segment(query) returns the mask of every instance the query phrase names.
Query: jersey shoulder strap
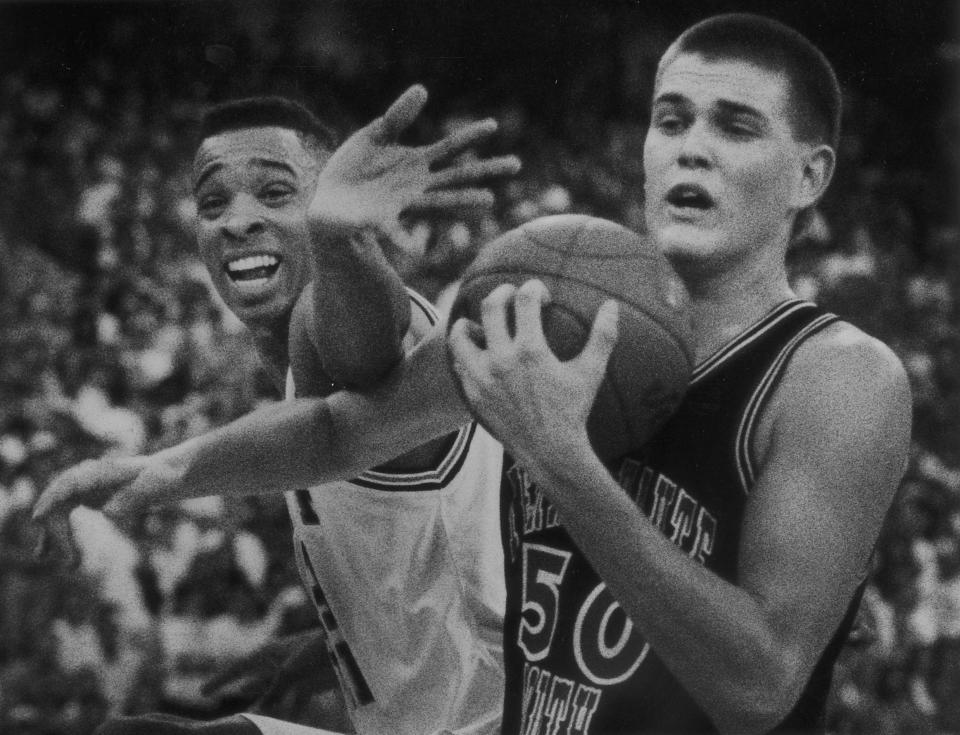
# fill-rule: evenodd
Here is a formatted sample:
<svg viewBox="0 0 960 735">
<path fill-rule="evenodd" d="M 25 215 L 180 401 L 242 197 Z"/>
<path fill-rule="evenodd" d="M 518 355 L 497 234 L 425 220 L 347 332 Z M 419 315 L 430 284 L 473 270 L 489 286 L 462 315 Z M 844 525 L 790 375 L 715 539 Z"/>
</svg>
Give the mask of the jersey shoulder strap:
<svg viewBox="0 0 960 735">
<path fill-rule="evenodd" d="M 745 494 L 754 485 L 758 476 L 758 461 L 754 447 L 758 427 L 764 410 L 783 378 L 791 360 L 800 346 L 813 336 L 831 325 L 840 321 L 838 317 L 806 302 L 805 306 L 812 307 L 804 310 L 803 317 L 794 317 L 792 328 L 783 334 L 782 342 L 755 385 L 742 413 L 736 435 L 736 461 L 739 480 Z"/>
</svg>

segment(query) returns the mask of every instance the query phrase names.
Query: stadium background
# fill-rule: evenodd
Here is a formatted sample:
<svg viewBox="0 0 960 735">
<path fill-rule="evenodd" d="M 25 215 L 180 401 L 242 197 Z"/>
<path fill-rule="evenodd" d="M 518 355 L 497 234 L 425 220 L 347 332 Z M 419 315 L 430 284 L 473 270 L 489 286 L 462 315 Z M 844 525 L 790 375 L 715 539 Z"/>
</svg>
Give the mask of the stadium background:
<svg viewBox="0 0 960 735">
<path fill-rule="evenodd" d="M 497 115 L 503 128 L 495 147 L 522 155 L 526 166 L 517 181 L 501 186 L 495 213 L 474 219 L 415 222 L 391 256 L 408 281 L 435 299 L 482 244 L 503 230 L 542 214 L 571 211 L 604 215 L 641 230 L 641 147 L 653 69 L 667 42 L 692 20 L 723 10 L 760 10 L 791 23 L 821 45 L 838 67 L 847 103 L 838 177 L 812 226 L 790 255 L 795 284 L 802 294 L 818 300 L 894 346 L 909 370 L 915 393 L 915 441 L 910 470 L 883 533 L 860 627 L 838 673 L 830 725 L 837 732 L 885 733 L 960 730 L 960 409 L 960 335 L 956 329 L 960 275 L 951 170 L 954 148 L 942 49 L 952 23 L 947 4 L 931 0 L 710 2 L 415 2 L 299 2 L 0 4 L 0 732 L 87 733 L 109 712 L 157 709 L 208 715 L 245 704 L 196 697 L 196 685 L 278 633 L 300 630 L 313 623 L 292 569 L 285 513 L 278 498 L 191 502 L 113 527 L 93 512 L 80 514 L 86 546 L 82 571 L 68 575 L 31 558 L 36 531 L 28 522 L 30 501 L 57 469 L 91 455 L 153 451 L 233 418 L 274 396 L 238 323 L 214 300 L 194 254 L 188 167 L 195 117 L 208 101 L 267 91 L 294 95 L 344 129 L 370 118 L 410 82 L 425 81 L 434 96 L 416 135 L 424 140 L 475 116 Z M 330 700 L 282 701 L 276 710 L 316 719 Z"/>
</svg>

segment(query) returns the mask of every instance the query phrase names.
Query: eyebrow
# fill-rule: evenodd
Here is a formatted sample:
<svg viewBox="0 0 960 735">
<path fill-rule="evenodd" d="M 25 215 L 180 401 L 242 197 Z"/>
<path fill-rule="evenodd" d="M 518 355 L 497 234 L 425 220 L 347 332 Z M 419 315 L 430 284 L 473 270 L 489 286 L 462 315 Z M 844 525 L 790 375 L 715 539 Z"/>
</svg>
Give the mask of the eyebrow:
<svg viewBox="0 0 960 735">
<path fill-rule="evenodd" d="M 740 115 L 744 115 L 755 119 L 759 122 L 766 124 L 768 120 L 767 116 L 759 110 L 747 104 L 723 99 L 719 99 L 715 104 L 720 111 L 726 114 Z M 680 93 L 670 92 L 662 95 L 656 98 L 653 103 L 653 108 L 660 104 L 671 104 L 686 107 L 690 106 L 690 101 Z"/>
<path fill-rule="evenodd" d="M 652 106 L 655 107 L 659 104 L 672 104 L 682 106 L 689 105 L 689 101 L 683 95 L 673 92 L 675 93 L 666 93 L 659 96 L 654 99 Z"/>
<path fill-rule="evenodd" d="M 206 180 L 223 168 L 223 164 L 218 163 L 205 168 L 199 175 L 193 186 L 193 191 L 195 195 L 202 186 Z"/>
<path fill-rule="evenodd" d="M 296 172 L 288 163 L 267 158 L 258 158 L 251 159 L 251 163 L 264 167 L 284 172 L 296 178 Z M 223 163 L 216 163 L 204 169 L 197 179 L 193 188 L 195 194 L 209 178 L 224 168 Z"/>
<path fill-rule="evenodd" d="M 763 112 L 747 104 L 735 102 L 727 100 L 717 100 L 717 106 L 721 112 L 734 115 L 743 115 L 752 118 L 765 125 L 768 123 L 768 118 Z"/>
</svg>

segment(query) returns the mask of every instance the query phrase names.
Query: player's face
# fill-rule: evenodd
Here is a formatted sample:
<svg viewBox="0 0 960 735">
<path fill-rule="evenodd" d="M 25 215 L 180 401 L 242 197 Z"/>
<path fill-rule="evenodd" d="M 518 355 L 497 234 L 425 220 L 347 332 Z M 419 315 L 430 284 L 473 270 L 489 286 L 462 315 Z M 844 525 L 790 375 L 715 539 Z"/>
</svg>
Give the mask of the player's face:
<svg viewBox="0 0 960 735">
<path fill-rule="evenodd" d="M 259 127 L 226 132 L 205 139 L 196 155 L 194 165 L 194 192 L 197 209 L 198 239 L 200 254 L 220 295 L 241 320 L 249 325 L 262 324 L 271 325 L 288 316 L 301 291 L 310 280 L 309 257 L 309 233 L 306 214 L 315 183 L 318 162 L 303 146 L 296 132 L 281 127 Z"/>
<path fill-rule="evenodd" d="M 787 78 L 742 61 L 728 60 L 708 61 L 698 55 L 680 53 L 661 71 L 654 96 L 650 130 L 645 141 L 644 156 L 647 225 L 661 248 L 681 272 L 723 269 L 763 250 L 766 244 L 786 241 L 799 203 L 804 171 L 803 144 L 795 140 L 788 113 L 790 100 Z"/>
</svg>

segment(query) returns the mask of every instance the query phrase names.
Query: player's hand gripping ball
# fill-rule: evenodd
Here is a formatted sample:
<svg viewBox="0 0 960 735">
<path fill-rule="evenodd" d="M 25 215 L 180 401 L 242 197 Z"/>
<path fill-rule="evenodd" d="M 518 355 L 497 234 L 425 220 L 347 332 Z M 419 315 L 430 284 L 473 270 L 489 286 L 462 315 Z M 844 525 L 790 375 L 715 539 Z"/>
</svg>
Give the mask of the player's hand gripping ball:
<svg viewBox="0 0 960 735">
<path fill-rule="evenodd" d="M 650 241 L 613 222 L 583 215 L 565 215 L 541 218 L 509 232 L 485 246 L 465 274 L 448 322 L 452 325 L 462 316 L 481 323 L 481 302 L 496 286 L 506 283 L 518 286 L 534 277 L 544 282 L 552 297 L 542 313 L 547 344 L 561 361 L 575 357 L 582 350 L 600 305 L 611 297 L 619 302 L 619 336 L 586 426 L 592 445 L 600 458 L 609 461 L 642 447 L 679 404 L 689 382 L 694 361 L 688 299 L 685 289 L 664 257 Z"/>
</svg>

